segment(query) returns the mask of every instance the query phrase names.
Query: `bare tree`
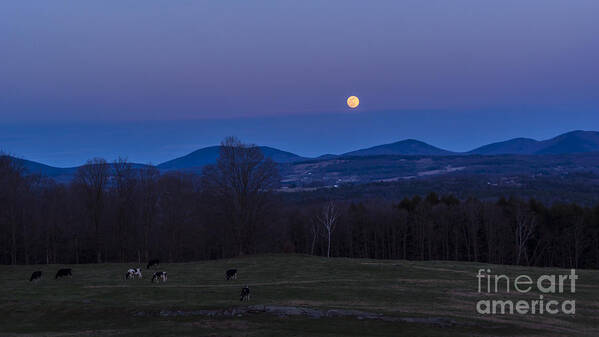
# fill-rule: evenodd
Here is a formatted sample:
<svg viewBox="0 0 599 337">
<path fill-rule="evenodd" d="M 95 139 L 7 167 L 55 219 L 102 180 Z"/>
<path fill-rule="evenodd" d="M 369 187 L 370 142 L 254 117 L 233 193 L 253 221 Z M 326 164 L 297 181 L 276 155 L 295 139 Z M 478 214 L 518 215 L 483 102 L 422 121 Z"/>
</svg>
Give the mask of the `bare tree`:
<svg viewBox="0 0 599 337">
<path fill-rule="evenodd" d="M 320 222 L 316 219 L 311 222 L 310 230 L 312 235 L 312 240 L 310 254 L 314 256 L 314 253 L 317 237 L 320 236 Z"/>
<path fill-rule="evenodd" d="M 165 247 L 169 262 L 173 262 L 181 260 L 182 246 L 192 234 L 190 232 L 188 227 L 193 219 L 194 203 L 193 175 L 178 172 L 163 174 L 159 181 L 160 198 L 159 203 L 159 208 L 161 215 L 160 219 L 163 226 L 163 240 L 166 241 Z"/>
<path fill-rule="evenodd" d="M 46 264 L 57 263 L 58 257 L 58 241 L 60 236 L 60 232 L 59 228 L 68 226 L 69 215 L 67 197 L 67 190 L 64 185 L 57 184 L 52 180 L 48 180 L 40 198 L 40 204 L 42 207 L 41 216 L 45 225 L 43 229 L 44 235 L 45 246 L 43 259 Z"/>
<path fill-rule="evenodd" d="M 158 212 L 158 203 L 159 199 L 158 186 L 158 181 L 160 174 L 158 170 L 153 166 L 148 166 L 141 169 L 139 173 L 139 191 L 141 195 L 140 208 L 141 218 L 143 229 L 143 245 L 142 252 L 138 254 L 138 258 L 141 262 L 141 256 L 146 261 L 150 258 L 149 253 L 150 247 L 149 242 L 150 238 L 150 234 Z"/>
<path fill-rule="evenodd" d="M 330 257 L 331 239 L 332 232 L 334 231 L 339 216 L 339 212 L 334 202 L 329 200 L 324 206 L 321 212 L 317 215 L 317 219 L 320 224 L 324 230 L 324 234 L 327 239 L 327 257 Z"/>
<path fill-rule="evenodd" d="M 219 155 L 216 165 L 207 165 L 203 171 L 203 186 L 219 199 L 219 206 L 223 208 L 222 212 L 228 219 L 236 248 L 238 254 L 251 253 L 255 244 L 255 233 L 267 210 L 269 192 L 275 188 L 279 182 L 278 169 L 273 161 L 265 157 L 257 146 L 244 144 L 235 137 L 228 137 L 221 143 Z"/>
<path fill-rule="evenodd" d="M 114 175 L 113 177 L 112 190 L 114 196 L 116 216 L 116 227 L 113 233 L 115 242 L 119 244 L 119 258 L 121 262 L 126 262 L 127 249 L 130 245 L 129 241 L 132 236 L 132 227 L 135 220 L 135 190 L 137 181 L 131 164 L 126 159 L 120 158 L 112 164 Z"/>
<path fill-rule="evenodd" d="M 528 252 L 527 250 L 529 241 L 534 233 L 536 222 L 535 216 L 529 210 L 523 209 L 523 206 L 519 204 L 516 209 L 515 230 L 515 237 L 517 252 L 516 260 L 516 264 L 520 264 L 522 255 L 528 264 L 529 261 Z"/>
<path fill-rule="evenodd" d="M 90 220 L 94 228 L 94 244 L 98 263 L 102 262 L 101 246 L 102 242 L 100 228 L 104 207 L 109 171 L 109 166 L 104 159 L 95 158 L 79 168 L 75 178 L 75 182 L 81 191 Z"/>
<path fill-rule="evenodd" d="M 24 175 L 24 169 L 21 164 L 11 157 L 6 155 L 0 154 L 0 206 L 0 223 L 7 224 L 9 228 L 6 232 L 10 233 L 10 264 L 16 264 L 18 251 L 17 247 L 18 243 L 19 225 L 22 224 L 24 229 L 24 225 L 23 221 L 24 215 L 24 199 L 29 188 L 27 179 Z"/>
</svg>

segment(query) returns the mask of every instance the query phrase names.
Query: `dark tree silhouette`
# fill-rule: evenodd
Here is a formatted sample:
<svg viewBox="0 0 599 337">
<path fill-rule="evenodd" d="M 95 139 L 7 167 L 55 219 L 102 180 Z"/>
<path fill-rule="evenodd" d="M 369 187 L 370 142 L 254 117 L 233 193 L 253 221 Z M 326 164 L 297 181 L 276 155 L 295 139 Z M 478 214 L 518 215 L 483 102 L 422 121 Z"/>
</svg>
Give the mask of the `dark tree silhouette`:
<svg viewBox="0 0 599 337">
<path fill-rule="evenodd" d="M 94 229 L 94 245 L 98 264 L 102 261 L 102 233 L 100 229 L 104 210 L 107 186 L 109 174 L 109 166 L 104 159 L 95 158 L 79 168 L 75 177 L 74 185 L 77 187 L 84 202 L 89 219 Z"/>
<path fill-rule="evenodd" d="M 216 164 L 205 167 L 203 171 L 203 186 L 218 200 L 218 204 L 229 225 L 228 230 L 239 254 L 250 253 L 254 252 L 257 227 L 261 225 L 268 210 L 269 196 L 271 191 L 278 186 L 279 178 L 278 171 L 274 162 L 264 156 L 257 146 L 244 144 L 235 137 L 228 137 L 221 143 L 219 157 Z"/>
</svg>

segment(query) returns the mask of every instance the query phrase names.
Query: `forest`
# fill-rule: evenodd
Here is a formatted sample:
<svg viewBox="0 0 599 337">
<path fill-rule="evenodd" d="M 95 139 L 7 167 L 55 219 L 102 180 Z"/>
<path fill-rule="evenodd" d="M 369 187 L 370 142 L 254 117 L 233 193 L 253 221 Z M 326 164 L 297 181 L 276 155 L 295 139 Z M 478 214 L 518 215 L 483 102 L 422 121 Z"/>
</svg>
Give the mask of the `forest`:
<svg viewBox="0 0 599 337">
<path fill-rule="evenodd" d="M 291 197 L 278 189 L 280 178 L 277 164 L 264 157 L 259 148 L 230 137 L 222 142 L 217 163 L 204 167 L 201 174 L 178 172 L 162 173 L 153 166 L 136 167 L 122 158 L 111 163 L 96 157 L 79 168 L 74 180 L 69 183 L 58 183 L 46 177 L 29 174 L 9 155 L 0 155 L 0 264 L 62 264 L 124 262 L 142 263 L 153 257 L 166 262 L 179 262 L 265 253 L 297 253 L 336 257 L 388 259 L 472 261 L 486 263 L 573 268 L 596 268 L 599 264 L 599 205 L 592 206 L 558 202 L 548 205 L 532 199 L 503 197 L 493 200 L 454 196 L 450 193 L 438 194 L 433 190 L 425 194 L 397 200 L 376 197 L 332 199 L 316 191 L 305 197 Z"/>
</svg>

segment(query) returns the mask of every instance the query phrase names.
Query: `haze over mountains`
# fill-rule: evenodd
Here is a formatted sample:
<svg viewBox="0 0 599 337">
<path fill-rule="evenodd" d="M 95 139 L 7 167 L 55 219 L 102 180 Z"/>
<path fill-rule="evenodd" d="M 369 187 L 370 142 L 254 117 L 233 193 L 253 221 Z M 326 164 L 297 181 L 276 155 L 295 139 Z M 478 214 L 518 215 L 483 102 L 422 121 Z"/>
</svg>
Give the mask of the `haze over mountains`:
<svg viewBox="0 0 599 337">
<path fill-rule="evenodd" d="M 554 155 L 599 152 L 599 132 L 593 131 L 572 131 L 547 140 L 538 141 L 530 138 L 517 138 L 501 142 L 494 143 L 482 146 L 467 152 L 454 152 L 436 147 L 418 140 L 410 139 L 352 151 L 338 155 L 327 154 L 316 158 L 307 158 L 285 151 L 266 146 L 259 146 L 265 156 L 280 164 L 285 164 L 309 161 L 325 161 L 340 158 L 380 156 L 394 155 L 399 156 L 453 156 L 492 155 Z M 156 165 L 162 171 L 173 171 L 178 170 L 199 172 L 203 166 L 216 162 L 219 150 L 219 146 L 210 146 L 195 151 L 187 155 Z M 28 160 L 20 159 L 27 170 L 32 173 L 39 173 L 62 181 L 69 180 L 76 171 L 76 167 L 68 168 L 58 168 Z M 144 164 L 134 164 L 140 168 Z"/>
</svg>

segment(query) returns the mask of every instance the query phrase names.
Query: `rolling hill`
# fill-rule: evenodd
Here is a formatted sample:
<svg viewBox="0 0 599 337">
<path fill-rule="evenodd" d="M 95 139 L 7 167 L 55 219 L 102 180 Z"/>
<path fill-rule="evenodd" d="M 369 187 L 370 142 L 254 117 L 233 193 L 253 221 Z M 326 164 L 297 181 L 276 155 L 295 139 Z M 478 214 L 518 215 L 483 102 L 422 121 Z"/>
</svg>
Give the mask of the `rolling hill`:
<svg viewBox="0 0 599 337">
<path fill-rule="evenodd" d="M 25 171 L 31 174 L 39 174 L 39 175 L 51 178 L 58 182 L 67 182 L 71 181 L 77 170 L 77 167 L 64 168 L 60 168 L 47 165 L 33 161 L 28 160 L 19 158 L 14 158 L 18 164 L 22 166 Z"/>
<path fill-rule="evenodd" d="M 392 143 L 381 145 L 349 152 L 343 154 L 343 156 L 364 156 L 387 155 L 430 155 L 439 156 L 456 154 L 453 152 L 441 149 L 420 141 L 412 139 L 408 139 Z"/>
<path fill-rule="evenodd" d="M 198 169 L 209 164 L 215 163 L 219 154 L 219 146 L 210 146 L 195 151 L 187 155 L 162 163 L 157 166 L 160 170 L 181 170 Z M 260 149 L 265 157 L 269 158 L 278 163 L 289 163 L 308 159 L 292 153 L 265 146 L 260 146 Z"/>
<path fill-rule="evenodd" d="M 540 146 L 539 144 L 540 142 L 533 139 L 527 138 L 516 138 L 509 140 L 490 144 L 480 147 L 468 152 L 468 154 L 493 155 L 506 154 L 529 154 L 533 153 L 538 150 Z"/>
<path fill-rule="evenodd" d="M 573 132 L 566 133 L 545 141 L 541 142 L 543 146 L 534 154 L 563 154 L 576 153 L 599 152 L 599 132 L 589 131 L 571 131 Z"/>
<path fill-rule="evenodd" d="M 539 141 L 528 138 L 517 138 L 506 141 L 489 144 L 475 149 L 466 154 L 494 155 L 507 154 L 521 154 L 525 155 L 540 154 L 568 154 L 594 152 L 599 152 L 599 132 L 578 130 L 563 134 L 547 140 Z"/>
<path fill-rule="evenodd" d="M 76 167 L 71 167 L 63 168 L 55 167 L 47 165 L 37 162 L 19 158 L 13 157 L 13 158 L 27 173 L 32 174 L 38 174 L 45 177 L 51 178 L 58 182 L 62 183 L 69 182 L 73 179 L 78 170 L 80 166 Z M 134 163 L 130 163 L 133 169 L 139 169 L 149 166 L 145 164 Z"/>
</svg>

